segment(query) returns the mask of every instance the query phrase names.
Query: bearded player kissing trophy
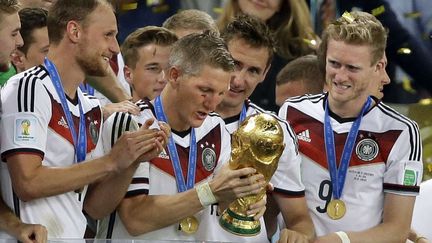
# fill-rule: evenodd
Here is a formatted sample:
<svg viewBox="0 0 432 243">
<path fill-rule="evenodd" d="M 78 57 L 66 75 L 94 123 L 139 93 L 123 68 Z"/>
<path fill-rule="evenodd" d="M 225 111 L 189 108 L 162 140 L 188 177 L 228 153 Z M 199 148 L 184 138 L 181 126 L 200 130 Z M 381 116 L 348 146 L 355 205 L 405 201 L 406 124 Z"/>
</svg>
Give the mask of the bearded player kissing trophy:
<svg viewBox="0 0 432 243">
<path fill-rule="evenodd" d="M 246 167 L 252 167 L 256 169 L 258 173 L 263 174 L 267 184 L 276 170 L 280 158 L 284 150 L 284 144 L 283 131 L 277 119 L 270 114 L 262 113 L 250 116 L 243 121 L 238 130 L 233 133 L 232 138 L 232 146 L 231 157 L 229 163 L 231 169 L 240 169 Z M 240 198 L 231 203 L 221 216 L 219 222 L 222 227 L 229 232 L 237 235 L 248 236 L 253 236 L 259 234 L 261 227 L 259 221 L 254 220 L 253 216 L 247 215 L 247 211 L 251 205 L 261 200 L 266 193 L 265 188 L 257 194 L 250 195 Z"/>
</svg>

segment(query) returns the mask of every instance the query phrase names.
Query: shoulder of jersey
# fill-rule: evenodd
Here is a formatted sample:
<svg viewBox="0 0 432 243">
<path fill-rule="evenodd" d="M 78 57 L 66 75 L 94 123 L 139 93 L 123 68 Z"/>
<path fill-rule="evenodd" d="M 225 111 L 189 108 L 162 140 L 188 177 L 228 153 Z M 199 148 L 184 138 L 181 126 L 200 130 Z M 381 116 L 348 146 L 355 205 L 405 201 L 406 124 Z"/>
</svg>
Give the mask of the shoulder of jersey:
<svg viewBox="0 0 432 243">
<path fill-rule="evenodd" d="M 25 85 L 32 85 L 38 80 L 43 80 L 49 76 L 47 71 L 46 70 L 43 66 L 36 66 L 34 67 L 29 69 L 23 72 L 17 74 L 13 76 L 9 79 L 8 83 L 12 83 L 17 82 L 22 83 Z"/>
<path fill-rule="evenodd" d="M 271 111 L 266 110 L 264 109 L 252 102 L 250 102 L 249 105 L 249 107 L 254 109 L 254 113 L 252 114 L 259 113 L 265 113 L 270 115 L 281 123 L 287 124 L 287 122 L 283 119 L 282 119 L 275 113 Z"/>
<path fill-rule="evenodd" d="M 210 117 L 216 117 L 221 118 L 220 114 L 216 112 L 212 111 L 214 112 L 211 112 L 207 115 Z"/>
<path fill-rule="evenodd" d="M 149 102 L 147 102 L 144 100 L 140 100 L 135 103 L 140 109 L 140 111 L 144 111 L 146 109 L 151 109 L 151 108 L 148 103 Z"/>
<path fill-rule="evenodd" d="M 3 88 L 2 92 L 8 93 L 13 95 L 7 95 L 4 97 L 10 97 L 4 99 L 3 102 L 7 103 L 11 102 L 15 103 L 11 106 L 17 107 L 19 112 L 34 112 L 35 106 L 36 90 L 43 90 L 47 91 L 47 87 L 44 83 L 49 81 L 48 74 L 45 68 L 41 66 L 37 66 L 11 77 Z"/>
<path fill-rule="evenodd" d="M 100 102 L 98 98 L 92 95 L 90 95 L 84 92 L 82 92 L 84 98 L 85 97 L 87 101 L 88 102 L 90 103 L 92 107 L 99 106 L 101 106 Z"/>
<path fill-rule="evenodd" d="M 382 126 L 388 128 L 388 130 L 393 129 L 399 129 L 408 131 L 408 140 L 405 145 L 410 147 L 410 155 L 409 159 L 416 160 L 420 160 L 422 152 L 421 146 L 422 142 L 421 140 L 419 128 L 416 122 L 406 117 L 387 105 L 379 101 L 377 108 L 382 112 L 378 116 L 373 118 L 373 119 L 383 123 Z"/>
<path fill-rule="evenodd" d="M 317 103 L 324 99 L 326 93 L 323 93 L 319 94 L 313 94 L 315 95 L 308 94 L 304 94 L 306 95 L 292 97 L 287 99 L 284 103 L 290 103 L 294 104 L 302 102 L 306 102 L 308 101 L 312 103 Z"/>
<path fill-rule="evenodd" d="M 405 125 L 409 129 L 417 129 L 418 131 L 418 127 L 417 123 L 394 109 L 387 105 L 382 102 L 377 103 L 377 107 L 381 112 L 383 116 L 383 117 L 379 118 L 380 121 L 388 123 L 388 125 L 399 125 L 405 127 Z"/>
</svg>

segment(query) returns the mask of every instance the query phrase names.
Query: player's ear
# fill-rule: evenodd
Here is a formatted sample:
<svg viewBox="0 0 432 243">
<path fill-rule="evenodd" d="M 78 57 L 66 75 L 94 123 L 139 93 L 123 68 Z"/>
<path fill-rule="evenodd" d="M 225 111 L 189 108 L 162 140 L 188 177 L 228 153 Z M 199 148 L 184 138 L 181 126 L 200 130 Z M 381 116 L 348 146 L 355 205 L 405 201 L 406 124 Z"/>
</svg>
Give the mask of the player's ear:
<svg viewBox="0 0 432 243">
<path fill-rule="evenodd" d="M 81 36 L 81 27 L 78 22 L 74 21 L 69 21 L 67 24 L 66 33 L 65 33 L 71 42 L 76 43 L 78 42 Z"/>
<path fill-rule="evenodd" d="M 124 76 L 127 82 L 131 85 L 133 85 L 133 74 L 132 70 L 129 66 L 125 65 L 123 69 Z"/>
<path fill-rule="evenodd" d="M 174 66 L 171 66 L 168 72 L 168 81 L 173 87 L 177 87 L 179 84 L 180 77 L 181 75 L 181 71 L 178 67 Z"/>
</svg>

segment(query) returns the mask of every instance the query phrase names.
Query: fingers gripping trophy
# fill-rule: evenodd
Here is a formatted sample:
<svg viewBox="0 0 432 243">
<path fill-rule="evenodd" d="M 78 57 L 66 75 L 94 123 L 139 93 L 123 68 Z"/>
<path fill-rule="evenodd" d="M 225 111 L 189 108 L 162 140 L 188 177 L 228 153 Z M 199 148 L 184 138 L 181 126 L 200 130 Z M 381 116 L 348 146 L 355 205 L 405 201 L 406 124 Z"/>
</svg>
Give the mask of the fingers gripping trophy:
<svg viewBox="0 0 432 243">
<path fill-rule="evenodd" d="M 284 142 L 283 131 L 277 119 L 270 114 L 263 113 L 250 116 L 244 120 L 237 131 L 232 134 L 232 148 L 230 162 L 230 169 L 240 169 L 246 167 L 252 167 L 256 169 L 258 173 L 263 175 L 268 184 L 277 167 L 279 159 L 284 151 Z M 260 231 L 261 227 L 259 221 L 254 220 L 253 216 L 247 215 L 248 206 L 257 202 L 263 198 L 266 192 L 264 189 L 257 194 L 245 196 L 234 201 L 229 206 L 223 213 L 219 221 L 221 226 L 226 230 L 236 235 L 249 236 L 257 235 Z"/>
</svg>

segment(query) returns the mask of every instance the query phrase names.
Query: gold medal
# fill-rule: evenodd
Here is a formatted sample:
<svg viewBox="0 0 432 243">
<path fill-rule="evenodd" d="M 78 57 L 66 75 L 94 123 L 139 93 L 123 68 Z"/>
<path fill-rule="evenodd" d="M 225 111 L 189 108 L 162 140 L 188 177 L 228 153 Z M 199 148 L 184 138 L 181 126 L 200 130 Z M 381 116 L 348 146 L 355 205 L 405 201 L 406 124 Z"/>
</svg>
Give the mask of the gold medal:
<svg viewBox="0 0 432 243">
<path fill-rule="evenodd" d="M 341 218 L 345 215 L 346 211 L 346 207 L 344 202 L 343 201 L 338 199 L 335 199 L 330 201 L 327 207 L 327 213 L 330 218 L 334 220 L 337 220 Z"/>
<path fill-rule="evenodd" d="M 198 229 L 199 223 L 197 219 L 193 216 L 191 216 L 181 220 L 180 223 L 180 229 L 187 234 L 191 234 L 195 233 Z"/>
</svg>

